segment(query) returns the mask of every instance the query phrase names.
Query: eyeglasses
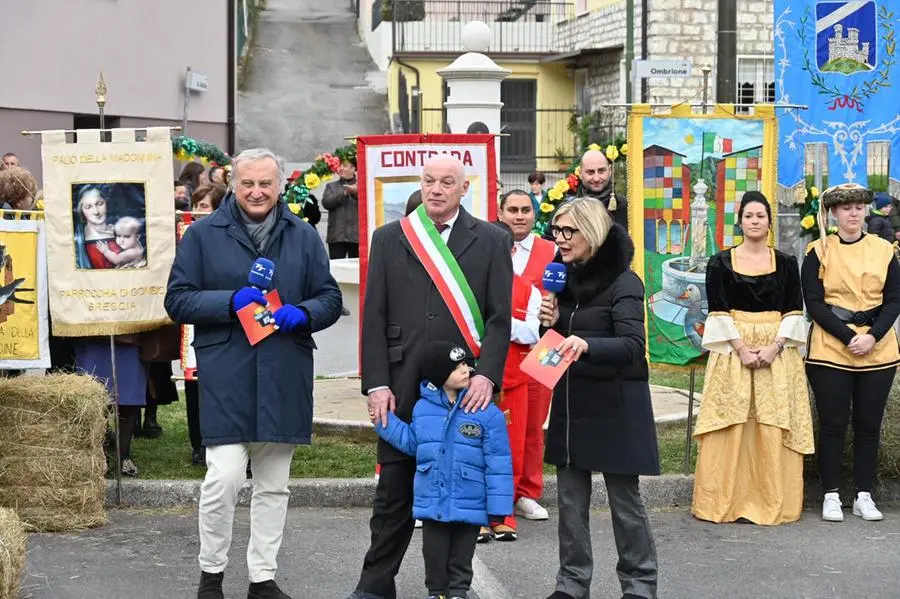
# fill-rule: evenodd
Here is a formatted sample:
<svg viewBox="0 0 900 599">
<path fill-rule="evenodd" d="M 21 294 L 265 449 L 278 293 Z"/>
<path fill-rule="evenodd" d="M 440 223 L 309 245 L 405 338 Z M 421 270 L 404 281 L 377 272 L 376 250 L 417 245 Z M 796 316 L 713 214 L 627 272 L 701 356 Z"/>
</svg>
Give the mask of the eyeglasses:
<svg viewBox="0 0 900 599">
<path fill-rule="evenodd" d="M 566 226 L 564 227 L 559 227 L 554 225 L 550 227 L 550 232 L 554 239 L 561 235 L 563 239 L 567 241 L 571 240 L 574 234 L 580 231 L 580 229 Z"/>
</svg>

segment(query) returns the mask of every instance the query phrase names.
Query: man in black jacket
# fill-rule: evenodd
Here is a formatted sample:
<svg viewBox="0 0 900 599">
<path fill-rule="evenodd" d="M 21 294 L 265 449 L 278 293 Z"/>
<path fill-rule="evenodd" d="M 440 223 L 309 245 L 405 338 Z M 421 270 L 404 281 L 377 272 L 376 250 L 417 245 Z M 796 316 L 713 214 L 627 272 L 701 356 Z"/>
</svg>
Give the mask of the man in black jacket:
<svg viewBox="0 0 900 599">
<path fill-rule="evenodd" d="M 584 153 L 581 162 L 580 184 L 576 196 L 589 196 L 601 201 L 610 213 L 616 223 L 628 230 L 627 201 L 625 197 L 614 194 L 612 173 L 613 165 L 600 150 L 589 150 Z M 611 202 L 614 195 L 615 203 Z"/>
<path fill-rule="evenodd" d="M 393 411 L 403 420 L 409 423 L 421 380 L 417 363 L 423 347 L 432 340 L 446 340 L 464 347 L 466 340 L 433 279 L 420 261 L 398 220 L 379 228 L 373 235 L 367 276 L 362 331 L 362 392 L 367 395 L 370 418 L 387 423 L 387 411 Z M 462 162 L 452 157 L 440 154 L 425 163 L 422 178 L 422 194 L 426 216 L 455 260 L 471 290 L 483 321 L 478 365 L 461 408 L 470 411 L 485 408 L 501 385 L 511 326 L 512 264 L 507 233 L 471 216 L 459 203 L 468 187 Z M 371 521 L 371 543 L 353 599 L 396 599 L 395 579 L 413 532 L 412 506 L 415 460 L 379 440 L 377 457 L 381 468 Z"/>
</svg>

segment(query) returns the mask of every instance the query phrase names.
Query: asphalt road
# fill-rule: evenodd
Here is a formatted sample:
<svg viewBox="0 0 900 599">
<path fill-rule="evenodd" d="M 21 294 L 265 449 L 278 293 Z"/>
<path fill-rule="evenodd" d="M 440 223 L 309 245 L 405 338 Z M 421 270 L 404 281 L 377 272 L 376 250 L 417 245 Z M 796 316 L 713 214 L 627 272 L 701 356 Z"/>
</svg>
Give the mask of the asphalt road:
<svg viewBox="0 0 900 599">
<path fill-rule="evenodd" d="M 888 509 L 883 523 L 867 523 L 848 515 L 844 524 L 824 523 L 812 512 L 806 512 L 800 523 L 771 528 L 748 525 L 714 525 L 697 522 L 685 510 L 652 513 L 660 564 L 660 599 L 726 598 L 731 599 L 871 599 L 900 597 L 897 568 L 900 563 L 900 508 Z M 100 529 L 70 535 L 46 534 L 30 536 L 22 597 L 28 599 L 193 598 L 198 575 L 196 517 L 192 511 L 121 510 L 111 512 L 110 524 Z M 354 587 L 368 539 L 367 509 L 300 509 L 291 509 L 280 557 L 279 584 L 296 599 L 344 599 Z M 480 599 L 543 599 L 552 591 L 557 561 L 555 513 L 547 523 L 522 522 L 518 543 L 480 545 L 476 553 L 475 595 Z M 615 557 L 608 512 L 597 511 L 593 518 L 595 569 L 592 599 L 620 598 L 615 572 Z M 243 509 L 237 513 L 231 566 L 226 574 L 226 597 L 246 597 L 245 557 L 249 512 Z M 399 599 L 425 598 L 418 532 L 398 577 Z"/>
</svg>

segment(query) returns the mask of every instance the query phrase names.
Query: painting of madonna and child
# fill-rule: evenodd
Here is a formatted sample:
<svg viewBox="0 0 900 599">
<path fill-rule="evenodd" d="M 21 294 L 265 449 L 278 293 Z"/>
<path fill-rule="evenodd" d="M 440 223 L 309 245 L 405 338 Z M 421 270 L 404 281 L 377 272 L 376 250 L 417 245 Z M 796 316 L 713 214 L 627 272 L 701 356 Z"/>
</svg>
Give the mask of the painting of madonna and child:
<svg viewBox="0 0 900 599">
<path fill-rule="evenodd" d="M 737 211 L 744 193 L 753 190 L 765 192 L 762 178 L 763 162 L 769 156 L 763 152 L 763 121 L 716 118 L 666 118 L 644 117 L 642 157 L 633 157 L 641 161 L 643 185 L 643 210 L 640 224 L 642 236 L 644 280 L 647 292 L 648 342 L 651 362 L 686 366 L 704 355 L 701 343 L 707 312 L 706 267 L 709 257 L 722 250 L 740 243 L 742 238 Z"/>
<path fill-rule="evenodd" d="M 146 245 L 146 216 L 145 187 L 143 183 L 120 182 L 76 183 L 71 186 L 72 197 L 74 253 L 77 269 L 126 269 L 143 268 L 147 266 Z"/>
</svg>

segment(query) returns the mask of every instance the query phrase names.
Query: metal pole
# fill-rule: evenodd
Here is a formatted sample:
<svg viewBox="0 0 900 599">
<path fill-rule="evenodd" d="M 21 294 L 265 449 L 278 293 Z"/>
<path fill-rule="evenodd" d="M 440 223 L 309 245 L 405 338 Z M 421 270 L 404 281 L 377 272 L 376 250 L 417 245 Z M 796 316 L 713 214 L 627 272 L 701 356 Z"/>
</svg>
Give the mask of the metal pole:
<svg viewBox="0 0 900 599">
<path fill-rule="evenodd" d="M 691 472 L 692 440 L 693 412 L 695 388 L 695 380 L 696 368 L 692 365 L 690 369 L 689 386 L 689 399 L 685 446 L 684 474 L 688 476 Z"/>
<path fill-rule="evenodd" d="M 183 116 L 182 127 L 183 135 L 186 135 L 190 94 L 189 82 L 191 75 L 191 68 L 189 65 L 186 70 L 184 85 L 184 95 Z"/>
<path fill-rule="evenodd" d="M 634 0 L 626 0 L 626 13 L 625 17 L 626 23 L 625 67 L 626 69 L 626 81 L 632 82 L 631 87 L 626 87 L 626 102 L 633 103 L 635 96 L 635 82 L 633 79 L 634 42 Z"/>
<path fill-rule="evenodd" d="M 707 65 L 702 68 L 703 80 L 703 95 L 702 108 L 703 114 L 707 114 L 708 98 L 708 93 L 709 87 L 708 83 L 709 77 L 711 70 L 710 66 Z"/>
<path fill-rule="evenodd" d="M 716 93 L 716 101 L 720 103 L 734 103 L 736 99 L 736 87 L 737 13 L 736 2 L 732 0 L 718 0 L 717 50 L 716 59 L 717 82 Z"/>
<path fill-rule="evenodd" d="M 109 335 L 112 390 L 112 397 L 114 409 L 114 422 L 116 469 L 116 502 L 119 507 L 122 503 L 122 472 L 120 438 L 119 407 L 118 378 L 117 373 L 115 347 L 115 336 Z M 101 72 L 95 89 L 96 95 L 96 101 L 99 111 L 99 117 L 102 141 L 105 127 L 105 116 L 104 112 L 106 101 L 107 88 Z"/>
</svg>

